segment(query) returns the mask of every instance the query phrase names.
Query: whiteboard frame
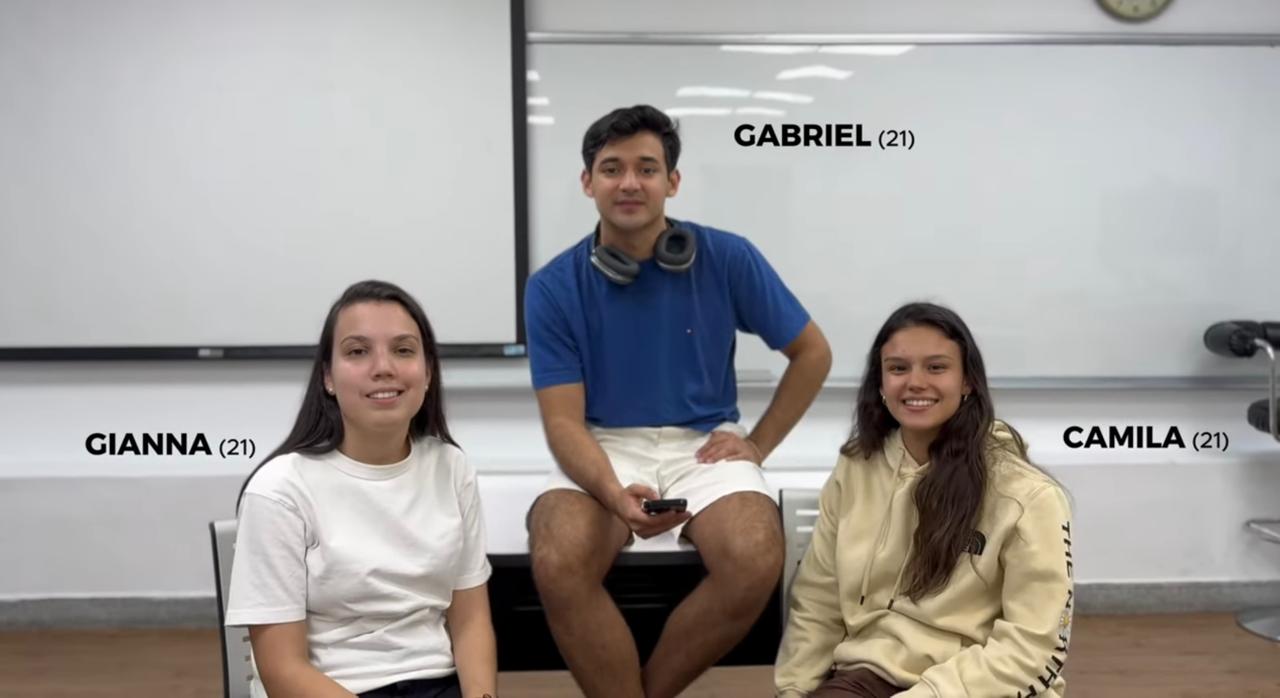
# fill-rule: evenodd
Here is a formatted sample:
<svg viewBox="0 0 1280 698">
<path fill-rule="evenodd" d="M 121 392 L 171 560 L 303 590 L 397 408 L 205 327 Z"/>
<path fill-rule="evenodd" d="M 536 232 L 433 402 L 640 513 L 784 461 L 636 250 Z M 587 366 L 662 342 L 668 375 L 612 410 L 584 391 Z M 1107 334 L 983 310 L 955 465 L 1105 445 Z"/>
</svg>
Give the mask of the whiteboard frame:
<svg viewBox="0 0 1280 698">
<path fill-rule="evenodd" d="M 528 44 L 655 44 L 668 45 L 737 44 L 790 45 L 801 44 L 856 44 L 879 45 L 910 44 L 933 45 L 1005 44 L 1014 45 L 1171 45 L 1196 46 L 1219 45 L 1242 46 L 1280 46 L 1280 34 L 1108 33 L 886 33 L 864 34 L 748 33 L 613 32 L 529 32 Z"/>
</svg>

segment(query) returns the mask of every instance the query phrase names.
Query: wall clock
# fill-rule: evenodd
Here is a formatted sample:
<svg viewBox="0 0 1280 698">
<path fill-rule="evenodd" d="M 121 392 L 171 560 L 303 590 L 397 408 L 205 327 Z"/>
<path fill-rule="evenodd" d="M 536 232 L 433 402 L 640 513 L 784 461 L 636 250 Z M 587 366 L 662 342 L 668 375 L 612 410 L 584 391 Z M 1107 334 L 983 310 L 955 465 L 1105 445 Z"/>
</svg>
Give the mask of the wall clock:
<svg viewBox="0 0 1280 698">
<path fill-rule="evenodd" d="M 1138 22 L 1149 20 L 1159 15 L 1173 0 L 1097 0 L 1099 5 L 1114 17 L 1125 21 Z"/>
</svg>

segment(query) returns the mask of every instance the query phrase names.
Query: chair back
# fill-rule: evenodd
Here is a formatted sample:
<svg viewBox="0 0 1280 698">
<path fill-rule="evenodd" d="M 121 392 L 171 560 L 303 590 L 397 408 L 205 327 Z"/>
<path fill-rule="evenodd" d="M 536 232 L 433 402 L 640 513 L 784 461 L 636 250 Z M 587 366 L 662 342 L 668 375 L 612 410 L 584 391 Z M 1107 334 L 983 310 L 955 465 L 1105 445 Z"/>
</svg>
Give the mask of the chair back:
<svg viewBox="0 0 1280 698">
<path fill-rule="evenodd" d="M 784 542 L 785 548 L 784 567 L 780 592 L 782 596 L 780 605 L 782 617 L 782 627 L 785 632 L 788 612 L 788 602 L 791 584 L 810 542 L 818 516 L 820 489 L 782 489 L 779 493 L 779 502 L 784 530 Z"/>
<path fill-rule="evenodd" d="M 244 627 L 226 627 L 225 616 L 234 555 L 237 527 L 237 520 L 211 521 L 209 528 L 211 536 L 216 587 L 217 605 L 222 655 L 224 698 L 251 698 L 250 686 L 254 674 L 248 629 Z"/>
</svg>

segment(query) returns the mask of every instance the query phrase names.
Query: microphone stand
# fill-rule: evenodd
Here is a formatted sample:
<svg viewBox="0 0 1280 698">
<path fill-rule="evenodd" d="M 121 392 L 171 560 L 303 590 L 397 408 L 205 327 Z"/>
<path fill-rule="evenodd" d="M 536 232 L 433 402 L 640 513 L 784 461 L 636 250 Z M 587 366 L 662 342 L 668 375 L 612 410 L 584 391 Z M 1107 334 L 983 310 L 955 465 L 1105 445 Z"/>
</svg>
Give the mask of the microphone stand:
<svg viewBox="0 0 1280 698">
<path fill-rule="evenodd" d="M 1236 618 L 1239 626 L 1248 631 L 1273 641 L 1280 642 L 1280 606 L 1244 610 L 1238 613 Z M 1263 338 L 1256 338 L 1253 342 L 1268 354 L 1270 361 L 1270 395 L 1268 404 L 1269 424 L 1270 434 L 1280 442 L 1280 406 L 1277 402 L 1277 371 L 1276 354 L 1269 341 Z M 1251 519 L 1245 522 L 1245 527 L 1269 542 L 1280 544 L 1280 519 Z"/>
<path fill-rule="evenodd" d="M 1270 360 L 1270 398 L 1268 403 L 1269 425 L 1270 434 L 1279 442 L 1280 440 L 1280 412 L 1277 408 L 1277 367 L 1275 350 L 1267 339 L 1258 338 L 1253 341 L 1266 352 Z"/>
</svg>

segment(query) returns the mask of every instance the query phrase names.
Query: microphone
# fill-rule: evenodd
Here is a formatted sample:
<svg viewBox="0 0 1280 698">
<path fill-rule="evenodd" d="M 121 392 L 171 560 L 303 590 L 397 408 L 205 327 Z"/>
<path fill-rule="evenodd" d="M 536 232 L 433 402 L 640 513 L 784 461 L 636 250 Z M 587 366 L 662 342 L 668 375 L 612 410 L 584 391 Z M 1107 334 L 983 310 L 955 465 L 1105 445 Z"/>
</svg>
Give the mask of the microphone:
<svg viewBox="0 0 1280 698">
<path fill-rule="evenodd" d="M 1256 340 L 1265 336 L 1261 323 L 1250 321 L 1226 321 L 1213 324 L 1204 333 L 1203 340 L 1206 347 L 1215 354 L 1230 357 L 1252 357 L 1258 349 Z"/>
<path fill-rule="evenodd" d="M 1280 349 L 1280 321 L 1265 321 L 1260 323 L 1261 334 L 1263 339 L 1267 341 L 1273 348 Z"/>
<path fill-rule="evenodd" d="M 1268 404 L 1269 400 L 1264 398 L 1251 403 L 1247 412 L 1247 419 L 1250 424 L 1257 429 L 1266 433 L 1271 433 L 1270 418 L 1270 414 L 1268 410 Z"/>
<path fill-rule="evenodd" d="M 1204 345 L 1213 353 L 1229 357 L 1253 357 L 1259 348 L 1265 351 L 1270 361 L 1270 398 L 1250 403 L 1246 416 L 1249 424 L 1280 441 L 1280 390 L 1280 375 L 1277 370 L 1280 366 L 1277 361 L 1276 350 L 1280 348 L 1280 322 L 1237 321 L 1222 321 L 1211 325 L 1203 335 Z"/>
</svg>

